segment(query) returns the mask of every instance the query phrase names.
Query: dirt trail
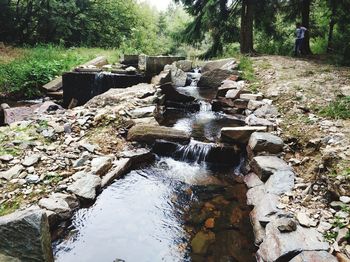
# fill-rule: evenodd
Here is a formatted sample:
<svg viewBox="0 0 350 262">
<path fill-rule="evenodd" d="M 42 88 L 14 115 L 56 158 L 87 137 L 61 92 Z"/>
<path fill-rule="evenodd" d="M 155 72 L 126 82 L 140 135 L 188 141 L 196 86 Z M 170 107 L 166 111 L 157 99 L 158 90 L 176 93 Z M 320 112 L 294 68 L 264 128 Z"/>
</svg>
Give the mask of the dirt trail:
<svg viewBox="0 0 350 262">
<path fill-rule="evenodd" d="M 330 178 L 337 177 L 344 182 L 350 174 L 350 120 L 344 120 L 328 119 L 320 116 L 319 111 L 338 96 L 350 95 L 350 68 L 344 67 L 338 67 L 310 60 L 278 56 L 262 56 L 253 58 L 254 67 L 259 84 L 259 89 L 269 98 L 274 100 L 281 113 L 280 122 L 281 134 L 289 146 L 285 158 L 291 162 L 301 177 L 307 180 L 313 180 L 325 174 Z"/>
</svg>

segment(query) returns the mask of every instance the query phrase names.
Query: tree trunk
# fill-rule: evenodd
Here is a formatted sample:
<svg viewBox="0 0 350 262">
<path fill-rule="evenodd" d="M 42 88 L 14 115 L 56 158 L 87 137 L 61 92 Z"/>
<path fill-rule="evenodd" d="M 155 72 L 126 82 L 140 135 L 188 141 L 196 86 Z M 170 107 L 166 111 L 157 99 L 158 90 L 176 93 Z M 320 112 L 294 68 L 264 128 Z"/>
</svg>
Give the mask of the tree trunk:
<svg viewBox="0 0 350 262">
<path fill-rule="evenodd" d="M 333 37 L 334 27 L 336 23 L 336 18 L 335 20 L 336 13 L 336 9 L 337 5 L 336 0 L 332 0 L 331 3 L 331 16 L 329 26 L 328 42 L 327 49 L 327 53 L 331 53 L 333 50 Z"/>
<path fill-rule="evenodd" d="M 254 53 L 253 42 L 253 32 L 254 10 L 254 1 L 256 0 L 243 0 L 242 3 L 241 20 L 240 41 L 240 49 L 241 53 Z"/>
<path fill-rule="evenodd" d="M 305 32 L 305 36 L 302 48 L 302 53 L 306 55 L 308 55 L 312 54 L 310 46 L 310 13 L 311 1 L 313 0 L 302 0 L 302 25 L 307 28 L 307 31 Z"/>
</svg>

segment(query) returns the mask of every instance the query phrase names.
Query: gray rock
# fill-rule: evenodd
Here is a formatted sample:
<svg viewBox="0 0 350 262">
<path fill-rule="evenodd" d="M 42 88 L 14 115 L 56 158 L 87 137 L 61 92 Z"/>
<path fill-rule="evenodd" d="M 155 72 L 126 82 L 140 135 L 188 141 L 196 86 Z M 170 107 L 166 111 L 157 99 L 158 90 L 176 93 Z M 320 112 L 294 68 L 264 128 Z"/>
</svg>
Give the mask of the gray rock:
<svg viewBox="0 0 350 262">
<path fill-rule="evenodd" d="M 246 184 L 248 188 L 252 188 L 263 185 L 264 184 L 260 179 L 255 173 L 252 172 L 250 173 L 244 177 L 244 181 Z"/>
<path fill-rule="evenodd" d="M 43 134 L 41 135 L 48 139 L 52 139 L 51 140 L 55 138 L 55 130 L 53 128 L 50 128 L 43 130 L 41 134 Z"/>
<path fill-rule="evenodd" d="M 236 72 L 229 70 L 219 69 L 215 69 L 213 70 L 204 72 L 201 77 L 198 83 L 198 86 L 204 88 L 218 88 L 224 80 L 229 78 L 233 75 L 238 75 L 238 74 L 237 70 Z"/>
<path fill-rule="evenodd" d="M 29 210 L 19 211 L 6 216 L 0 217 L 0 251 L 2 255 L 15 258 L 21 261 L 46 262 L 54 262 L 51 244 L 51 240 L 48 221 L 46 213 L 39 209 L 27 209 Z"/>
<path fill-rule="evenodd" d="M 258 246 L 262 243 L 266 236 L 266 232 L 265 229 L 257 218 L 254 214 L 253 212 L 251 215 L 250 213 L 250 219 L 253 230 L 254 235 L 255 239 L 255 245 Z"/>
<path fill-rule="evenodd" d="M 345 204 L 349 204 L 350 202 L 350 197 L 346 196 L 341 196 L 339 200 L 343 203 Z"/>
<path fill-rule="evenodd" d="M 263 98 L 264 97 L 260 94 L 241 94 L 240 97 L 242 99 L 252 100 L 257 101 L 261 101 Z"/>
<path fill-rule="evenodd" d="M 317 228 L 317 232 L 318 231 L 323 234 L 324 233 L 329 230 L 333 227 L 332 224 L 329 223 L 324 221 L 321 221 L 318 226 Z"/>
<path fill-rule="evenodd" d="M 52 197 L 41 199 L 38 204 L 41 208 L 46 209 L 52 211 L 58 215 L 62 220 L 65 220 L 70 218 L 72 214 L 72 211 L 69 206 L 68 203 L 61 198 L 59 198 L 51 196 Z"/>
<path fill-rule="evenodd" d="M 13 179 L 18 177 L 23 170 L 24 172 L 24 167 L 21 165 L 16 165 L 5 171 L 0 172 L 0 179 L 12 180 Z"/>
<path fill-rule="evenodd" d="M 257 132 L 252 134 L 248 143 L 248 145 L 249 149 L 255 153 L 262 152 L 267 152 L 272 154 L 276 154 L 282 152 L 284 144 L 283 140 L 281 138 L 269 133 Z"/>
<path fill-rule="evenodd" d="M 203 73 L 217 69 L 222 69 L 220 68 L 229 69 L 235 69 L 237 64 L 235 60 L 236 59 L 230 58 L 226 59 L 224 59 L 209 61 L 205 63 L 201 70 L 202 72 Z M 228 65 L 231 65 L 231 68 L 228 68 Z"/>
<path fill-rule="evenodd" d="M 175 87 L 170 83 L 167 83 L 159 87 L 161 90 L 162 94 L 166 95 L 164 99 L 167 101 L 182 102 L 184 103 L 191 102 L 192 102 L 196 99 L 195 98 L 189 95 L 183 94 L 177 91 Z"/>
<path fill-rule="evenodd" d="M 297 254 L 303 251 L 326 251 L 329 249 L 329 245 L 323 240 L 323 236 L 318 232 L 314 229 L 308 229 L 301 227 L 297 227 L 297 230 L 289 233 L 281 233 L 278 229 L 278 220 L 273 221 L 266 226 L 266 237 L 260 247 L 256 255 L 258 261 L 288 261 L 292 259 Z"/>
<path fill-rule="evenodd" d="M 278 115 L 278 111 L 277 108 L 271 105 L 266 104 L 262 106 L 254 111 L 254 115 L 260 118 L 275 117 Z"/>
<path fill-rule="evenodd" d="M 154 112 L 156 108 L 155 106 L 150 106 L 148 107 L 143 107 L 135 109 L 130 112 L 130 116 L 135 119 L 136 118 L 140 118 L 153 117 L 154 113 Z"/>
<path fill-rule="evenodd" d="M 231 99 L 237 99 L 240 95 L 242 91 L 237 89 L 230 89 L 232 90 L 228 90 L 225 96 L 226 98 Z"/>
<path fill-rule="evenodd" d="M 77 196 L 83 199 L 88 200 L 94 200 L 96 197 L 96 192 L 101 185 L 101 178 L 95 175 L 87 174 L 86 175 L 77 180 L 71 185 L 67 188 L 68 191 L 73 193 Z"/>
<path fill-rule="evenodd" d="M 190 140 L 190 135 L 187 133 L 173 128 L 157 126 L 149 125 L 136 125 L 129 130 L 127 138 L 130 141 L 135 141 L 139 142 L 152 143 L 156 141 L 154 140 L 162 139 L 167 141 L 176 142 L 183 142 L 188 143 Z"/>
<path fill-rule="evenodd" d="M 0 157 L 0 161 L 7 162 L 8 162 L 14 159 L 15 158 L 11 155 L 1 155 Z"/>
<path fill-rule="evenodd" d="M 292 259 L 290 262 L 337 262 L 338 260 L 332 255 L 326 251 L 303 251 Z"/>
<path fill-rule="evenodd" d="M 278 196 L 276 195 L 265 193 L 267 194 L 262 194 L 260 190 L 261 198 L 258 200 L 254 202 L 255 206 L 251 213 L 250 214 L 251 221 L 256 220 L 258 221 L 264 226 L 269 223 L 276 218 L 277 215 L 281 213 L 281 211 L 276 207 L 279 203 Z"/>
<path fill-rule="evenodd" d="M 106 174 L 112 166 L 112 157 L 97 157 L 99 158 L 94 158 L 91 163 L 91 173 L 98 176 L 102 176 Z"/>
<path fill-rule="evenodd" d="M 261 101 L 249 100 L 247 107 L 247 109 L 251 110 L 252 111 L 253 111 L 263 106 L 264 104 L 265 106 L 265 102 Z"/>
<path fill-rule="evenodd" d="M 269 128 L 269 130 L 272 130 L 274 128 L 274 124 L 270 121 L 266 119 L 257 117 L 253 114 L 251 114 L 245 119 L 245 123 L 249 126 L 265 126 Z"/>
<path fill-rule="evenodd" d="M 150 150 L 143 148 L 139 148 L 132 150 L 124 151 L 120 153 L 120 157 L 125 158 L 129 158 L 131 161 L 131 166 L 137 165 L 141 163 L 143 164 L 148 163 L 154 160 L 155 156 L 154 155 Z"/>
<path fill-rule="evenodd" d="M 151 81 L 151 83 L 157 86 L 160 85 L 164 85 L 162 84 L 168 83 L 172 81 L 171 76 L 171 71 L 169 70 L 167 71 L 163 71 L 158 75 L 153 77 Z"/>
<path fill-rule="evenodd" d="M 175 62 L 177 68 L 178 68 L 182 70 L 185 72 L 189 72 L 191 71 L 193 67 L 192 68 L 193 62 L 190 60 L 182 60 Z"/>
<path fill-rule="evenodd" d="M 170 68 L 171 72 L 171 76 L 172 84 L 176 87 L 184 87 L 186 84 L 187 79 L 187 75 L 184 71 L 179 68 L 176 67 L 176 65 L 172 65 Z"/>
<path fill-rule="evenodd" d="M 61 110 L 63 109 L 62 106 L 59 105 L 51 101 L 45 101 L 36 111 L 39 115 L 45 113 L 51 112 L 54 111 Z"/>
<path fill-rule="evenodd" d="M 279 158 L 274 156 L 257 156 L 252 159 L 250 165 L 253 170 L 262 180 L 262 181 L 266 181 L 272 174 L 278 171 L 291 171 L 292 169 L 286 162 Z"/>
<path fill-rule="evenodd" d="M 284 233 L 296 231 L 297 227 L 297 224 L 295 220 L 291 218 L 281 218 L 276 221 L 276 225 L 278 229 L 281 233 Z"/>
<path fill-rule="evenodd" d="M 107 173 L 102 179 L 101 186 L 103 188 L 107 186 L 113 182 L 116 179 L 122 176 L 128 171 L 131 166 L 131 158 L 123 158 L 125 159 L 121 159 L 116 162 L 115 163 L 113 168 L 111 172 Z"/>
<path fill-rule="evenodd" d="M 251 206 L 255 206 L 258 205 L 263 198 L 266 197 L 266 191 L 265 186 L 263 183 L 262 185 L 254 187 L 248 190 L 247 195 L 246 193 L 247 199 L 247 205 Z"/>
<path fill-rule="evenodd" d="M 295 177 L 295 173 L 290 170 L 283 170 L 275 172 L 273 175 L 270 176 L 265 185 L 266 191 L 273 194 L 280 195 L 291 191 L 294 187 L 295 181 L 294 182 Z"/>
<path fill-rule="evenodd" d="M 245 86 L 245 82 L 243 81 L 242 81 L 224 80 L 221 85 L 218 89 L 217 95 L 220 96 L 226 96 L 230 90 L 234 91 L 240 91 L 242 92 Z M 235 97 L 238 98 L 240 97 Z"/>
<path fill-rule="evenodd" d="M 241 99 L 237 99 L 233 101 L 233 104 L 235 108 L 242 109 L 247 109 L 249 101 L 250 100 Z"/>
<path fill-rule="evenodd" d="M 238 141 L 239 142 L 244 143 L 248 141 L 252 133 L 257 132 L 266 132 L 267 128 L 265 127 L 261 127 L 255 126 L 257 127 L 242 126 L 244 127 L 225 127 L 221 129 L 221 139 L 224 140 Z"/>
<path fill-rule="evenodd" d="M 310 217 L 307 214 L 303 212 L 298 212 L 296 215 L 297 221 L 298 219 L 299 224 L 305 227 L 310 227 L 311 221 Z"/>
<path fill-rule="evenodd" d="M 94 153 L 96 149 L 96 146 L 89 143 L 81 143 L 80 146 L 81 147 L 87 150 L 91 153 Z"/>
<path fill-rule="evenodd" d="M 59 198 L 64 200 L 72 210 L 78 209 L 80 206 L 79 200 L 73 195 L 61 193 L 54 193 L 50 196 L 54 198 Z"/>
<path fill-rule="evenodd" d="M 87 152 L 83 152 L 82 156 L 73 163 L 73 168 L 76 168 L 84 166 L 89 159 L 90 158 L 90 154 Z"/>
<path fill-rule="evenodd" d="M 40 182 L 40 178 L 39 176 L 35 174 L 31 174 L 30 176 L 29 174 L 26 178 L 26 182 L 30 184 L 36 184 Z"/>
<path fill-rule="evenodd" d="M 38 163 L 39 162 L 41 157 L 39 156 L 41 155 L 32 155 L 27 157 L 26 157 L 22 163 L 23 166 L 28 167 L 32 166 Z"/>
</svg>

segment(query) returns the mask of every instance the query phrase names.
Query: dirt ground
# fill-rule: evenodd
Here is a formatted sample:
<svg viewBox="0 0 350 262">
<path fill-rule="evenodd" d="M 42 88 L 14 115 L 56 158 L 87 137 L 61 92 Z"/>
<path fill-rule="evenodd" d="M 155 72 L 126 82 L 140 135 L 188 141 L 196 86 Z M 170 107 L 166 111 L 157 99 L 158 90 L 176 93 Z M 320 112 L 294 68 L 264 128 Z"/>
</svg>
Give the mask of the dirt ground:
<svg viewBox="0 0 350 262">
<path fill-rule="evenodd" d="M 261 56 L 252 58 L 256 75 L 258 89 L 274 102 L 279 108 L 281 115 L 279 119 L 279 132 L 287 144 L 285 159 L 292 163 L 299 176 L 306 180 L 313 181 L 323 175 L 327 175 L 331 179 L 346 180 L 349 186 L 350 168 L 350 120 L 333 119 L 320 116 L 320 110 L 340 96 L 350 96 L 350 67 L 340 67 L 312 60 L 278 56 Z M 349 190 L 346 195 L 350 194 Z"/>
</svg>

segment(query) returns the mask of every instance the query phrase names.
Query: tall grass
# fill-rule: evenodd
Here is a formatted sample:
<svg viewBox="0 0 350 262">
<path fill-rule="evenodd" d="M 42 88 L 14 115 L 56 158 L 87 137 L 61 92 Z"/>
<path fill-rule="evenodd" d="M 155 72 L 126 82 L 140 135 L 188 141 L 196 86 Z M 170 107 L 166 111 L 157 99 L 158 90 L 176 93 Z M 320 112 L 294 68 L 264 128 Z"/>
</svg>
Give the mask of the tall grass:
<svg viewBox="0 0 350 262">
<path fill-rule="evenodd" d="M 17 57 L 13 60 L 9 62 L 4 62 L 0 63 L 0 93 L 10 96 L 14 96 L 22 98 L 32 98 L 41 94 L 41 87 L 64 72 L 70 70 L 74 67 L 91 59 L 100 54 L 107 54 L 112 56 L 112 60 L 118 55 L 116 51 L 112 50 L 108 50 L 80 48 L 65 49 L 63 47 L 48 45 L 25 49 L 22 56 Z"/>
</svg>

